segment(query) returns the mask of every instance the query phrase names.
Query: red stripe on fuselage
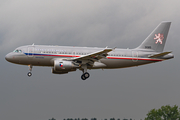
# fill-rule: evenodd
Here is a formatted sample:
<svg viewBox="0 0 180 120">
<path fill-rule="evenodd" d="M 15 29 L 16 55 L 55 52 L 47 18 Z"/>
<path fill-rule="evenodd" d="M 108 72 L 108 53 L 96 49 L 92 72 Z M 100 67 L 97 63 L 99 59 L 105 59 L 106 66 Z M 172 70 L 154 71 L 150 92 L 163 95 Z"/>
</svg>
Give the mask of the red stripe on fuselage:
<svg viewBox="0 0 180 120">
<path fill-rule="evenodd" d="M 142 58 L 134 58 L 120 57 L 106 57 L 109 59 L 119 59 L 132 60 L 138 60 L 151 61 L 164 61 L 161 59 L 156 59 Z M 34 56 L 50 56 L 63 57 L 81 57 L 81 56 L 67 55 L 49 55 L 51 54 L 47 55 L 49 54 L 43 54 L 45 55 L 41 54 L 42 55 L 36 54 L 38 55 L 34 54 Z"/>
<path fill-rule="evenodd" d="M 124 58 L 120 57 L 106 57 L 109 59 L 120 59 L 133 60 L 139 60 L 152 61 L 164 61 L 161 59 L 156 59 L 142 58 L 128 58 L 122 57 Z"/>
</svg>

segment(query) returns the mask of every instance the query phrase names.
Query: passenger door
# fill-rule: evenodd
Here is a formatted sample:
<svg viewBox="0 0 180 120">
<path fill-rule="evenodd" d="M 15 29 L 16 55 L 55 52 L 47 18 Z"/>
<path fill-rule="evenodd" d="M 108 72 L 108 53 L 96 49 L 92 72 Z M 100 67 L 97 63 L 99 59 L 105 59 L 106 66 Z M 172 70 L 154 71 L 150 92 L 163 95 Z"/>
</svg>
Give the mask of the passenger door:
<svg viewBox="0 0 180 120">
<path fill-rule="evenodd" d="M 34 55 L 34 46 L 29 46 L 28 49 L 28 58 L 29 58 L 33 59 Z"/>
</svg>

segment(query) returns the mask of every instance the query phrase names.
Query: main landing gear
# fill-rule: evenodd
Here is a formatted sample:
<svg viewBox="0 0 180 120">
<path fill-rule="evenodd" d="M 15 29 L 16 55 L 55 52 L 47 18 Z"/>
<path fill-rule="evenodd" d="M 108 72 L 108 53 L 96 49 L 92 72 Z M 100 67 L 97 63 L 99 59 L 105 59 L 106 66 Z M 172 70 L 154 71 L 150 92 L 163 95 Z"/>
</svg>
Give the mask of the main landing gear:
<svg viewBox="0 0 180 120">
<path fill-rule="evenodd" d="M 84 80 L 85 80 L 90 77 L 90 74 L 88 72 L 84 72 L 86 73 L 82 74 L 81 79 Z"/>
<path fill-rule="evenodd" d="M 87 65 L 83 65 L 82 67 L 82 71 L 83 73 L 81 77 L 82 80 L 85 80 L 90 77 L 90 75 L 87 71 Z"/>
<path fill-rule="evenodd" d="M 32 65 L 28 65 L 29 69 L 29 72 L 27 74 L 30 78 L 32 75 L 32 71 L 31 73 L 32 69 Z"/>
</svg>

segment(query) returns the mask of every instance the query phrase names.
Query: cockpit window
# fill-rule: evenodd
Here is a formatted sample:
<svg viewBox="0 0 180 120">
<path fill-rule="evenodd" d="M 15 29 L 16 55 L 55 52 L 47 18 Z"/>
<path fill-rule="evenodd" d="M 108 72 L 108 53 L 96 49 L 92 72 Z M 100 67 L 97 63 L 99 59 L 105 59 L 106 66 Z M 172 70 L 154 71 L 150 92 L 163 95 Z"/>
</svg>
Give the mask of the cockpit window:
<svg viewBox="0 0 180 120">
<path fill-rule="evenodd" d="M 12 52 L 20 53 L 23 51 L 21 50 L 17 49 Z"/>
</svg>

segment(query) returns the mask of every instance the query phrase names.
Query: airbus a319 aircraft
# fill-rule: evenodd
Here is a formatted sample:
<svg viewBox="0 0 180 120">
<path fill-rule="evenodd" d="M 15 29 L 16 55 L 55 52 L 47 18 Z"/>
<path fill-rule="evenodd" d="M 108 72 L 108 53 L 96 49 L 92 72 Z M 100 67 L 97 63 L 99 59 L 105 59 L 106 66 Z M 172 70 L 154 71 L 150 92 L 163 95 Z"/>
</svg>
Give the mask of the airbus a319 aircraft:
<svg viewBox="0 0 180 120">
<path fill-rule="evenodd" d="M 91 76 L 87 71 L 89 69 L 113 69 L 130 67 L 142 65 L 161 61 L 173 58 L 175 56 L 170 52 L 172 51 L 164 52 L 163 51 L 167 37 L 171 22 L 161 22 L 155 29 L 140 45 L 140 46 L 134 49 L 127 49 L 111 48 L 105 47 L 107 48 L 85 47 L 80 47 L 60 46 L 34 45 L 28 45 L 19 47 L 5 56 L 6 60 L 13 63 L 23 65 L 28 65 L 30 70 L 27 75 L 30 77 L 32 74 L 32 66 L 47 66 L 52 67 L 52 73 L 57 74 L 65 74 L 69 72 L 75 71 L 78 69 L 82 71 L 81 80 L 85 80 Z"/>
</svg>

